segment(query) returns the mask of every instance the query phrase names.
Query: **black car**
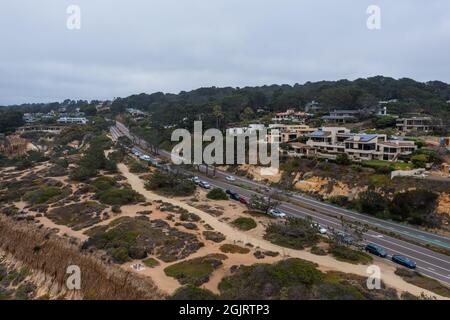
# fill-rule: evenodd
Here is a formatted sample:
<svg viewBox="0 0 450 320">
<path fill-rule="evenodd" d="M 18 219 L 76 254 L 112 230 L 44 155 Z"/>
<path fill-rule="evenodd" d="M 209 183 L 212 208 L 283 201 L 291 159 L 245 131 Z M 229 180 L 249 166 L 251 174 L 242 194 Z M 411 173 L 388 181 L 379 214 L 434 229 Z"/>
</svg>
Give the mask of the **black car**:
<svg viewBox="0 0 450 320">
<path fill-rule="evenodd" d="M 413 261 L 403 256 L 399 255 L 393 255 L 391 259 L 394 262 L 404 266 L 410 269 L 415 269 L 416 267 L 416 263 Z"/>
<path fill-rule="evenodd" d="M 226 192 L 230 197 L 232 199 L 238 201 L 240 201 L 240 195 L 237 193 L 231 190 L 227 189 Z"/>
<path fill-rule="evenodd" d="M 370 253 L 380 257 L 385 258 L 387 255 L 386 251 L 382 248 L 376 245 L 372 244 L 367 244 L 365 248 L 365 252 L 366 251 Z"/>
</svg>

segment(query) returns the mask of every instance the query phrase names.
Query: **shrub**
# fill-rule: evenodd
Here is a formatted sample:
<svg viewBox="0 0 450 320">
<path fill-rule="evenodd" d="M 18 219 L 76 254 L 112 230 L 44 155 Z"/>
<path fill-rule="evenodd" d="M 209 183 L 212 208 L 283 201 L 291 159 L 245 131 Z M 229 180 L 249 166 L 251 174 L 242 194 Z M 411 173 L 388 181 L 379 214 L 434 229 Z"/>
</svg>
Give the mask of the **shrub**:
<svg viewBox="0 0 450 320">
<path fill-rule="evenodd" d="M 358 197 L 358 202 L 360 211 L 373 215 L 383 212 L 387 208 L 387 203 L 384 197 L 380 194 L 372 190 L 368 190 L 363 192 L 359 193 Z"/>
<path fill-rule="evenodd" d="M 421 225 L 428 223 L 428 217 L 434 212 L 438 196 L 436 193 L 427 190 L 418 189 L 414 190 L 411 190 L 395 194 L 389 206 L 389 211 L 394 219 L 401 221 L 406 221 L 412 224 Z"/>
<path fill-rule="evenodd" d="M 271 223 L 266 229 L 264 237 L 267 240 L 275 244 L 289 248 L 301 250 L 305 247 L 315 245 L 319 241 L 319 237 L 317 234 L 317 230 L 311 225 L 311 221 L 297 218 L 289 218 L 285 221 Z"/>
<path fill-rule="evenodd" d="M 354 264 L 367 264 L 371 262 L 372 262 L 373 258 L 369 255 L 363 252 L 351 249 L 351 248 L 344 246 L 332 245 L 329 249 L 329 253 L 331 253 L 337 260 L 346 262 Z"/>
<path fill-rule="evenodd" d="M 145 185 L 147 189 L 159 192 L 166 195 L 177 196 L 189 196 L 194 194 L 196 188 L 195 184 L 191 181 L 187 180 L 183 177 L 163 172 L 159 170 L 150 176 Z"/>
<path fill-rule="evenodd" d="M 136 161 L 133 159 L 130 164 L 129 166 L 130 172 L 135 173 L 143 173 L 148 172 L 148 167 L 144 165 L 140 162 Z"/>
<path fill-rule="evenodd" d="M 214 189 L 209 192 L 208 191 L 207 197 L 208 199 L 217 200 L 228 200 L 228 197 L 226 193 L 220 188 L 214 188 Z"/>
<path fill-rule="evenodd" d="M 100 201 L 105 204 L 112 205 L 125 205 L 138 202 L 143 200 L 143 196 L 133 190 L 128 188 L 120 189 L 115 189 L 111 188 L 104 191 L 100 192 L 97 196 Z"/>
<path fill-rule="evenodd" d="M 213 271 L 222 265 L 222 260 L 228 259 L 226 255 L 220 254 L 211 254 L 204 257 L 195 258 L 190 260 L 185 261 L 172 265 L 164 269 L 166 275 L 177 279 L 181 284 L 190 284 L 195 286 L 199 286 L 209 281 L 209 277 Z"/>
<path fill-rule="evenodd" d="M 226 238 L 222 233 L 213 231 L 203 231 L 203 233 L 202 233 L 206 240 L 209 240 L 214 242 L 219 243 L 225 240 Z"/>
<path fill-rule="evenodd" d="M 97 190 L 104 191 L 109 189 L 116 185 L 116 183 L 115 179 L 110 177 L 104 176 L 97 178 L 93 181 L 90 184 L 96 188 Z"/>
<path fill-rule="evenodd" d="M 424 289 L 428 290 L 445 297 L 450 297 L 450 288 L 442 284 L 438 281 L 434 279 L 425 276 L 415 271 L 404 269 L 406 268 L 396 268 L 395 274 L 403 278 L 407 282 L 417 286 Z"/>
<path fill-rule="evenodd" d="M 290 258 L 273 264 L 257 264 L 250 266 L 241 266 L 233 275 L 223 278 L 219 285 L 219 289 L 221 293 L 221 298 L 226 299 L 243 299 L 252 300 L 271 299 L 275 300 L 279 299 L 288 298 L 283 296 L 287 290 L 297 287 L 304 287 L 304 290 L 310 293 L 314 292 L 310 286 L 319 285 L 323 282 L 325 275 L 317 269 L 315 264 L 301 259 Z"/>
<path fill-rule="evenodd" d="M 348 197 L 340 195 L 336 196 L 334 196 L 329 198 L 330 203 L 343 207 L 347 206 L 349 204 L 349 200 Z"/>
<path fill-rule="evenodd" d="M 352 163 L 350 159 L 347 154 L 343 153 L 344 154 L 338 154 L 336 158 L 336 163 L 342 165 L 350 165 Z"/>
<path fill-rule="evenodd" d="M 121 209 L 120 205 L 113 205 L 111 209 L 112 211 L 112 212 L 117 214 L 122 212 Z"/>
<path fill-rule="evenodd" d="M 59 188 L 44 186 L 43 186 L 38 189 L 33 191 L 31 191 L 27 192 L 24 196 L 24 200 L 30 204 L 34 205 L 37 204 L 50 203 L 58 201 L 64 194 L 62 190 Z"/>
<path fill-rule="evenodd" d="M 176 290 L 173 295 L 168 298 L 170 300 L 216 300 L 217 296 L 209 290 L 201 288 L 191 285 L 186 285 Z"/>
<path fill-rule="evenodd" d="M 157 266 L 160 265 L 159 261 L 153 258 L 148 258 L 142 261 L 142 262 L 148 267 L 152 268 Z"/>
<path fill-rule="evenodd" d="M 247 231 L 253 229 L 257 227 L 257 224 L 254 219 L 251 218 L 241 217 L 236 219 L 231 223 L 239 229 L 242 230 Z"/>
<path fill-rule="evenodd" d="M 327 255 L 327 252 L 323 249 L 317 246 L 313 246 L 311 249 L 311 253 L 317 255 L 322 256 Z"/>
<path fill-rule="evenodd" d="M 220 250 L 221 251 L 225 253 L 240 254 L 248 254 L 250 251 L 250 249 L 236 245 L 232 244 L 224 244 L 219 248 Z"/>
</svg>

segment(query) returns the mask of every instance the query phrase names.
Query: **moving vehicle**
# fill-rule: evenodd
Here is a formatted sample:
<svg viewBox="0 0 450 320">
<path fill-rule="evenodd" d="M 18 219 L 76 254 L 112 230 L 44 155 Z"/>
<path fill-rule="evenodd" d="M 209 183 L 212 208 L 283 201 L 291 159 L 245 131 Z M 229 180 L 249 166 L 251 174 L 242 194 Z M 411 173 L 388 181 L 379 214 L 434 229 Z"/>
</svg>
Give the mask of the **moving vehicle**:
<svg viewBox="0 0 450 320">
<path fill-rule="evenodd" d="M 237 179 L 232 176 L 229 175 L 225 177 L 226 180 L 230 182 L 232 182 L 237 181 L 235 180 Z"/>
<path fill-rule="evenodd" d="M 271 209 L 270 211 L 269 209 L 269 214 L 275 217 L 279 218 L 283 218 L 287 217 L 287 214 L 279 210 L 275 209 Z"/>
<path fill-rule="evenodd" d="M 410 269 L 415 269 L 416 267 L 416 263 L 413 261 L 403 256 L 399 255 L 393 255 L 391 259 L 394 262 L 401 265 L 406 267 Z"/>
<path fill-rule="evenodd" d="M 239 194 L 231 190 L 227 189 L 226 192 L 230 197 L 232 199 L 238 201 L 240 201 L 241 198 Z"/>
<path fill-rule="evenodd" d="M 365 252 L 366 251 L 377 256 L 384 258 L 387 256 L 387 252 L 382 248 L 376 245 L 372 244 L 367 244 L 365 248 Z"/>
<path fill-rule="evenodd" d="M 211 187 L 211 186 L 208 182 L 204 181 L 200 181 L 198 184 L 201 188 L 208 189 L 212 188 Z"/>
</svg>

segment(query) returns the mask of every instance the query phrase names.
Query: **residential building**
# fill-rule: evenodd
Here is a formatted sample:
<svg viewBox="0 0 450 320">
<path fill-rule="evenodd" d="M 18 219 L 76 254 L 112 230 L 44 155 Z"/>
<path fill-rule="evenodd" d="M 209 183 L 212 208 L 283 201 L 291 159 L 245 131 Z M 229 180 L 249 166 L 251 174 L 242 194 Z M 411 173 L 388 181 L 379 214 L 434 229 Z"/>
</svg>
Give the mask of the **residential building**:
<svg viewBox="0 0 450 320">
<path fill-rule="evenodd" d="M 306 144 L 298 142 L 291 142 L 293 143 L 289 143 L 289 148 L 288 153 L 287 151 L 288 156 L 295 157 L 307 157 L 316 155 L 316 149 Z"/>
<path fill-rule="evenodd" d="M 362 110 L 333 110 L 327 116 L 323 116 L 322 119 L 326 122 L 344 123 L 356 121 L 361 114 L 363 113 Z"/>
<path fill-rule="evenodd" d="M 416 131 L 418 131 L 427 132 L 432 130 L 434 126 L 433 127 L 433 122 L 431 117 L 425 116 L 416 116 L 412 117 L 406 118 L 401 118 L 397 119 L 396 125 L 399 130 L 403 132 Z"/>
<path fill-rule="evenodd" d="M 366 160 L 377 160 L 396 161 L 400 155 L 405 155 L 410 154 L 418 148 L 413 141 L 389 140 L 385 134 L 359 134 L 351 133 L 349 129 L 342 127 L 325 127 L 308 135 L 309 139 L 305 145 L 315 150 L 307 149 L 302 145 L 290 144 L 290 153 L 294 153 L 298 156 L 308 156 L 313 154 L 319 156 L 329 158 L 334 158 L 339 154 L 345 153 L 353 160 L 357 161 Z"/>
<path fill-rule="evenodd" d="M 78 117 L 62 117 L 58 119 L 57 122 L 63 124 L 79 124 L 84 125 L 88 123 L 88 121 L 86 118 Z"/>
<path fill-rule="evenodd" d="M 226 134 L 229 135 L 235 135 L 233 136 L 244 134 L 249 134 L 257 132 L 265 129 L 265 128 L 264 124 L 251 124 L 247 127 L 235 127 L 229 128 L 226 130 Z"/>
<path fill-rule="evenodd" d="M 322 108 L 320 104 L 314 100 L 306 104 L 305 108 L 305 112 L 308 113 L 316 113 L 320 111 L 321 111 Z"/>
<path fill-rule="evenodd" d="M 317 130 L 316 128 L 312 128 L 307 125 L 298 124 L 294 125 L 280 124 L 269 124 L 267 140 L 269 142 L 274 142 L 276 141 L 280 143 L 285 143 L 294 141 L 303 136 L 305 136 Z M 276 134 L 273 133 L 276 132 Z"/>
<path fill-rule="evenodd" d="M 272 119 L 272 121 L 277 122 L 301 122 L 303 123 L 308 116 L 308 114 L 304 112 L 297 112 L 293 109 L 289 109 L 284 112 L 276 113 L 275 115 Z"/>
<path fill-rule="evenodd" d="M 22 134 L 28 132 L 43 132 L 47 133 L 60 134 L 63 128 L 63 126 L 53 125 L 45 125 L 37 124 L 35 125 L 29 124 L 22 127 L 17 128 L 16 131 L 17 133 Z"/>
</svg>

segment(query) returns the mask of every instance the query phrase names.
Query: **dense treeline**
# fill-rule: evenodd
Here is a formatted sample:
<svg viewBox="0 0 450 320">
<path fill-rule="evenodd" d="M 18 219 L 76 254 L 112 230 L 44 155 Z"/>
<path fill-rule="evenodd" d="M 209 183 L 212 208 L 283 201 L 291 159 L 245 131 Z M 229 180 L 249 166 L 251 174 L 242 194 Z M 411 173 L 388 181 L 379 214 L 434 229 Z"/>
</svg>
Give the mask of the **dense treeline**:
<svg viewBox="0 0 450 320">
<path fill-rule="evenodd" d="M 207 126 L 223 127 L 228 124 L 235 122 L 252 120 L 259 109 L 263 109 L 262 115 L 266 112 L 284 111 L 288 107 L 300 108 L 313 100 L 321 103 L 325 110 L 335 108 L 356 109 L 376 106 L 379 100 L 397 99 L 399 102 L 389 105 L 389 113 L 400 114 L 408 112 L 422 112 L 438 116 L 444 119 L 450 119 L 450 104 L 446 103 L 450 98 L 450 85 L 439 81 L 434 81 L 423 83 L 405 78 L 397 80 L 392 78 L 379 76 L 366 79 L 310 82 L 304 84 L 286 85 L 275 85 L 256 87 L 234 88 L 229 87 L 221 88 L 214 87 L 202 88 L 187 92 L 183 91 L 178 94 L 165 94 L 161 92 L 149 94 L 142 94 L 116 99 L 111 106 L 112 113 L 120 114 L 128 107 L 136 108 L 153 113 L 153 123 L 161 126 L 170 124 L 188 126 L 195 120 L 202 119 Z M 26 111 L 33 109 L 47 109 L 60 104 L 52 104 L 12 106 L 15 110 Z M 95 104 L 98 101 L 73 101 L 67 100 L 60 105 L 67 105 L 72 108 Z"/>
</svg>

